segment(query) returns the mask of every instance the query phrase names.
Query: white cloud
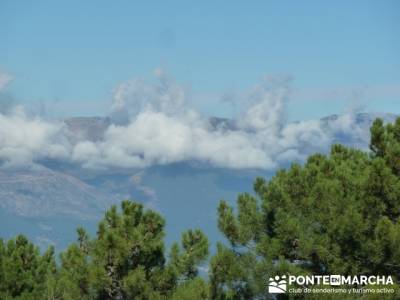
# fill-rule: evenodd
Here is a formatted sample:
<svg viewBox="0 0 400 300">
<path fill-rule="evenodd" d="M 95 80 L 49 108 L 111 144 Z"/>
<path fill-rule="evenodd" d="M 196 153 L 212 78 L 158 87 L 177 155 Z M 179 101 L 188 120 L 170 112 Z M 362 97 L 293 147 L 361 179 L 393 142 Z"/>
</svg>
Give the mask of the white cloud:
<svg viewBox="0 0 400 300">
<path fill-rule="evenodd" d="M 68 154 L 62 142 L 62 123 L 53 123 L 47 122 L 36 117 L 32 118 L 27 117 L 22 107 L 15 107 L 10 115 L 6 115 L 0 114 L 0 161 L 7 166 L 17 166 L 29 164 L 38 159 L 46 157 L 61 159 L 68 159 Z"/>
<path fill-rule="evenodd" d="M 196 160 L 210 163 L 217 166 L 235 168 L 254 168 L 259 167 L 268 168 L 274 165 L 265 153 L 254 144 L 250 135 L 240 131 L 231 131 L 225 132 L 212 130 L 207 122 L 197 118 L 178 119 L 160 112 L 144 111 L 137 116 L 132 122 L 125 126 L 112 125 L 106 132 L 104 140 L 96 144 L 86 141 L 77 144 L 74 149 L 74 159 L 88 167 L 121 167 L 126 168 L 143 167 L 166 164 L 183 161 Z"/>
<path fill-rule="evenodd" d="M 285 79 L 268 79 L 255 86 L 246 96 L 249 100 L 249 105 L 234 122 L 235 126 L 213 127 L 207 118 L 188 106 L 186 90 L 178 85 L 161 70 L 156 70 L 157 83 L 152 84 L 143 80 L 135 79 L 122 83 L 116 88 L 112 108 L 112 115 L 118 122 L 108 127 L 102 140 L 95 142 L 87 140 L 74 140 L 68 138 L 70 134 L 60 123 L 54 123 L 35 118 L 29 118 L 18 109 L 9 115 L 0 115 L 0 159 L 10 164 L 28 164 L 44 158 L 50 158 L 64 160 L 89 168 L 144 168 L 154 165 L 161 165 L 185 161 L 198 161 L 219 167 L 239 169 L 252 168 L 273 169 L 281 163 L 296 160 L 304 160 L 309 153 L 316 151 L 325 151 L 336 133 L 345 132 L 358 137 L 365 137 L 365 129 L 358 126 L 352 111 L 324 125 L 319 121 L 286 122 L 286 105 L 290 96 L 289 81 Z"/>
<path fill-rule="evenodd" d="M 151 84 L 139 78 L 136 78 L 123 82 L 116 87 L 114 91 L 114 97 L 111 109 L 111 114 L 115 120 L 122 122 L 126 122 L 130 119 L 135 117 L 145 111 L 163 112 L 164 114 L 176 116 L 182 114 L 185 110 L 185 91 L 183 87 L 176 84 L 162 69 L 157 69 L 154 73 L 157 79 L 157 84 Z"/>
</svg>

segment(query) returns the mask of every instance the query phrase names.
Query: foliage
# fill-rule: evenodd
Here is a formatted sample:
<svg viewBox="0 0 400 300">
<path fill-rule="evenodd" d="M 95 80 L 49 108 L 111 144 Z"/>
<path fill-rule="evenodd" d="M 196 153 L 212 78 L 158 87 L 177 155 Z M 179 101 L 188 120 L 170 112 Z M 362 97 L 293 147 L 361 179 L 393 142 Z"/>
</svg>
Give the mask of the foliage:
<svg viewBox="0 0 400 300">
<path fill-rule="evenodd" d="M 224 200 L 218 206 L 218 226 L 229 242 L 229 247 L 220 244 L 217 249 L 217 254 L 212 258 L 210 275 L 213 299 L 267 299 L 266 284 L 268 278 L 280 274 L 289 273 L 293 275 L 302 274 L 393 275 L 397 283 L 400 277 L 400 117 L 395 124 L 384 125 L 380 118 L 375 121 L 371 129 L 371 154 L 339 145 L 333 145 L 329 155 L 316 154 L 309 157 L 305 165 L 293 164 L 289 170 L 281 170 L 269 181 L 259 178 L 255 181 L 254 188 L 257 195 L 241 194 L 237 200 L 237 213 Z"/>
<path fill-rule="evenodd" d="M 190 230 L 182 234 L 182 248 L 177 243 L 172 247 L 171 258 L 168 263 L 164 254 L 164 219 L 154 211 L 144 209 L 141 204 L 123 200 L 120 213 L 114 205 L 107 212 L 99 224 L 96 238 L 91 239 L 83 228 L 77 228 L 78 237 L 77 242 L 70 245 L 60 256 L 60 266 L 57 271 L 54 259 L 54 253 L 51 247 L 42 257 L 37 249 L 24 236 L 18 236 L 16 240 L 10 240 L 6 245 L 1 241 L 0 248 L 1 270 L 0 299 L 62 299 L 66 300 L 83 299 L 115 300 L 132 299 L 169 299 L 176 292 L 175 299 L 184 291 L 194 290 L 202 295 L 206 291 L 205 282 L 197 278 L 197 267 L 208 257 L 208 240 L 200 230 Z"/>
<path fill-rule="evenodd" d="M 46 294 L 48 278 L 54 275 L 56 271 L 56 267 L 54 259 L 54 250 L 52 246 L 41 256 L 39 252 L 39 249 L 30 242 L 22 235 L 18 235 L 15 239 L 11 239 L 6 243 L 0 239 L 0 299 L 13 299 L 24 300 L 41 299 Z"/>
<path fill-rule="evenodd" d="M 135 202 L 123 201 L 120 210 L 114 205 L 107 211 L 99 224 L 96 236 L 92 239 L 82 227 L 77 229 L 77 241 L 60 254 L 59 266 L 56 265 L 52 246 L 43 254 L 22 235 L 8 241 L 0 240 L 0 299 L 108 300 L 143 299 L 271 299 L 266 290 L 268 277 L 285 274 L 298 275 L 316 274 L 371 275 L 392 275 L 396 283 L 400 281 L 400 122 L 400 118 L 393 124 L 384 125 L 381 119 L 377 119 L 371 128 L 370 152 L 365 152 L 340 145 L 333 145 L 328 155 L 314 154 L 302 165 L 294 164 L 287 170 L 280 170 L 268 181 L 259 177 L 254 184 L 255 196 L 245 193 L 238 196 L 236 209 L 225 201 L 220 202 L 218 209 L 218 227 L 228 241 L 217 245 L 215 254 L 209 261 L 209 279 L 199 277 L 199 268 L 205 263 L 209 253 L 208 238 L 199 229 L 189 230 L 183 233 L 180 243 L 174 243 L 169 251 L 164 248 L 164 219 L 157 213 Z M 359 296 L 363 299 L 378 299 L 376 295 Z M 327 299 L 339 299 L 334 295 L 323 295 Z M 400 295 L 387 295 L 387 299 L 395 299 Z M 341 299 L 356 297 L 341 294 Z M 307 299 L 320 299 L 316 294 Z M 290 297 L 302 300 L 302 295 Z"/>
</svg>

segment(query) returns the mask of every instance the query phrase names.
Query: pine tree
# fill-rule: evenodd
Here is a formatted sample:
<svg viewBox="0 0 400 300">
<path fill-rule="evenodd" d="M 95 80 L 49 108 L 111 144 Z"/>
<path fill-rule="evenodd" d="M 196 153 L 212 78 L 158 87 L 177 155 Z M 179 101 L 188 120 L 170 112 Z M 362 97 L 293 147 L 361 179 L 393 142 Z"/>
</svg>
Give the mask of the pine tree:
<svg viewBox="0 0 400 300">
<path fill-rule="evenodd" d="M 78 236 L 77 243 L 70 245 L 66 251 L 61 254 L 61 267 L 58 273 L 55 290 L 59 299 L 95 299 L 102 300 L 149 299 L 169 299 L 179 285 L 192 286 L 191 281 L 197 280 L 197 267 L 204 261 L 208 254 L 208 240 L 200 230 L 190 230 L 182 234 L 182 250 L 176 243 L 171 250 L 171 259 L 167 261 L 163 239 L 165 222 L 161 216 L 152 210 L 145 210 L 141 204 L 129 201 L 122 201 L 120 213 L 115 205 L 109 209 L 99 224 L 96 238 L 91 239 L 82 227 L 77 230 Z"/>
<path fill-rule="evenodd" d="M 54 257 L 54 248 L 51 247 L 41 256 L 39 249 L 35 246 L 23 235 L 18 235 L 15 239 L 11 239 L 6 243 L 0 239 L 0 299 L 13 299 L 28 300 L 43 299 L 43 296 L 47 294 L 47 283 L 51 277 L 56 273 L 56 267 Z"/>
<path fill-rule="evenodd" d="M 210 275 L 211 295 L 212 299 L 268 299 L 266 284 L 268 278 L 276 275 L 288 273 L 293 275 L 302 274 L 392 275 L 397 283 L 400 277 L 400 190 L 400 118 L 393 124 L 384 125 L 383 120 L 377 119 L 371 128 L 371 153 L 364 152 L 339 145 L 333 145 L 329 155 L 316 154 L 309 157 L 304 165 L 293 164 L 288 170 L 280 170 L 268 181 L 259 177 L 254 184 L 255 196 L 248 194 L 240 194 L 237 200 L 237 212 L 223 200 L 218 207 L 218 227 L 228 240 L 229 245 L 218 244 L 216 256 L 212 257 Z"/>
</svg>

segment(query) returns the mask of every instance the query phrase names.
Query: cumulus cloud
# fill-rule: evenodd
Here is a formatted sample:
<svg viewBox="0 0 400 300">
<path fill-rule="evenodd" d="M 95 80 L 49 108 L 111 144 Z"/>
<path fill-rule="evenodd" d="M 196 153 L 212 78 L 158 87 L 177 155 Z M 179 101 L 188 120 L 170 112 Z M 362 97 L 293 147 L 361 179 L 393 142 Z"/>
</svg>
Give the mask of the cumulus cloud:
<svg viewBox="0 0 400 300">
<path fill-rule="evenodd" d="M 153 72 L 158 81 L 154 84 L 149 83 L 142 79 L 136 78 L 121 83 L 114 89 L 114 96 L 111 108 L 111 115 L 116 122 L 121 123 L 125 123 L 136 116 L 145 111 L 161 112 L 167 115 L 177 116 L 185 112 L 185 98 L 186 94 L 183 87 L 175 83 L 171 77 L 162 69 L 157 69 Z"/>
<path fill-rule="evenodd" d="M 316 151 L 326 151 L 336 133 L 344 132 L 364 138 L 365 129 L 358 127 L 354 113 L 350 112 L 337 119 L 323 123 L 318 120 L 290 123 L 286 121 L 286 106 L 290 96 L 290 78 L 266 78 L 244 95 L 248 100 L 248 106 L 234 121 L 218 120 L 227 123 L 223 126 L 215 126 L 210 120 L 189 106 L 187 91 L 161 70 L 156 70 L 156 83 L 150 83 L 141 79 L 134 79 L 121 83 L 115 90 L 111 111 L 112 124 L 106 129 L 101 140 L 73 139 L 63 123 L 45 121 L 38 118 L 29 118 L 19 109 L 8 115 L 0 115 L 0 160 L 9 164 L 27 164 L 46 158 L 59 159 L 80 165 L 86 168 L 144 168 L 154 165 L 162 165 L 185 161 L 197 161 L 218 167 L 238 169 L 251 168 L 272 169 L 285 162 L 304 160 L 309 153 Z"/>
<path fill-rule="evenodd" d="M 123 126 L 111 125 L 105 134 L 104 140 L 97 143 L 85 141 L 79 143 L 74 147 L 73 156 L 74 161 L 81 163 L 86 167 L 120 167 L 124 168 L 147 167 L 153 165 L 159 165 L 192 160 L 207 162 L 217 166 L 237 168 L 255 168 L 259 167 L 268 168 L 273 165 L 268 156 L 254 144 L 250 136 L 240 131 L 213 131 L 207 121 L 195 118 L 178 119 L 160 112 L 144 111 L 128 124 Z"/>
<path fill-rule="evenodd" d="M 45 158 L 68 159 L 68 152 L 63 142 L 62 123 L 54 123 L 42 120 L 37 117 L 28 117 L 22 107 L 18 106 L 13 108 L 9 115 L 0 114 L 0 160 L 3 166 L 20 166 L 27 165 L 38 159 Z"/>
</svg>

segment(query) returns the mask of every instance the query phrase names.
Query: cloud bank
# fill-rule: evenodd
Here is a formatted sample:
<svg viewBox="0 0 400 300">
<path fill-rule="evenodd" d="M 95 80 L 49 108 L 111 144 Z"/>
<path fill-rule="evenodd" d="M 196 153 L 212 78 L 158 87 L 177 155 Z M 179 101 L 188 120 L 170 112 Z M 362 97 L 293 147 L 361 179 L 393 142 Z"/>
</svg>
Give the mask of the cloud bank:
<svg viewBox="0 0 400 300">
<path fill-rule="evenodd" d="M 352 112 L 347 113 L 341 117 L 323 123 L 319 120 L 314 120 L 291 123 L 286 123 L 286 107 L 290 97 L 290 80 L 283 78 L 266 78 L 252 88 L 243 97 L 249 102 L 245 110 L 234 120 L 217 120 L 217 124 L 190 107 L 186 90 L 161 70 L 156 70 L 156 83 L 151 83 L 138 78 L 123 82 L 115 88 L 110 115 L 112 122 L 103 134 L 103 138 L 95 141 L 88 139 L 77 139 L 63 122 L 44 120 L 36 116 L 28 116 L 21 107 L 17 107 L 7 114 L 0 114 L 0 161 L 4 167 L 32 164 L 44 159 L 50 159 L 64 161 L 92 169 L 133 168 L 144 168 L 155 165 L 162 165 L 187 161 L 194 161 L 221 168 L 242 169 L 256 168 L 270 170 L 283 163 L 304 160 L 309 153 L 317 151 L 326 151 L 335 135 L 340 132 L 356 135 L 358 139 L 368 139 L 364 128 L 359 128 Z"/>
</svg>

